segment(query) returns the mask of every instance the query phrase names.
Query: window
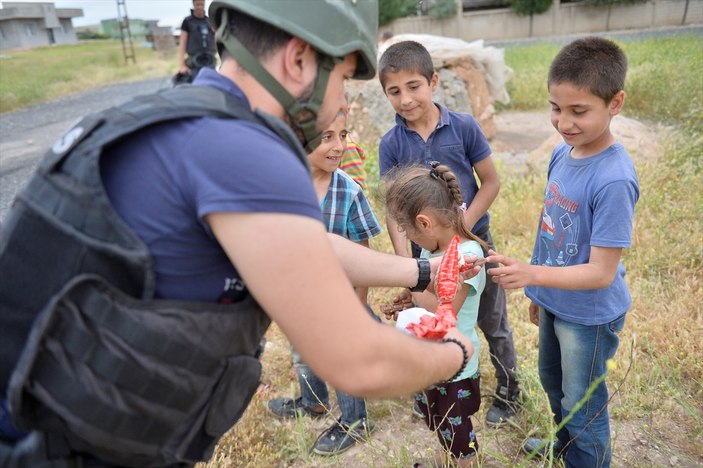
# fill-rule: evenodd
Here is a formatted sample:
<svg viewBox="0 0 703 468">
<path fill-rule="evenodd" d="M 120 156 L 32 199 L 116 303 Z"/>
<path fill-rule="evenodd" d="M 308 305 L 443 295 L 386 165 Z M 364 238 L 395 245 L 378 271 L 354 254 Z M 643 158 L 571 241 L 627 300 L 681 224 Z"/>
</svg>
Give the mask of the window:
<svg viewBox="0 0 703 468">
<path fill-rule="evenodd" d="M 25 26 L 26 35 L 31 37 L 32 36 L 35 34 L 35 24 L 33 23 L 27 23 Z"/>
<path fill-rule="evenodd" d="M 0 27 L 0 39 L 5 40 L 6 38 L 4 34 L 4 32 L 1 26 Z"/>
</svg>

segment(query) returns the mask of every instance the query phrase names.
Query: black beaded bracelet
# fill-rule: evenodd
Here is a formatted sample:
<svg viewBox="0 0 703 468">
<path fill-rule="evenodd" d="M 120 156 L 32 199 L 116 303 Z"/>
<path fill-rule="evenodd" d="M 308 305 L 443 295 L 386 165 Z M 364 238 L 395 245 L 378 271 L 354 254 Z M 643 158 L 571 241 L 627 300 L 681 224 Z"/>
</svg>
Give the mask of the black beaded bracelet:
<svg viewBox="0 0 703 468">
<path fill-rule="evenodd" d="M 445 343 L 450 342 L 455 343 L 462 349 L 463 355 L 463 361 L 462 365 L 458 371 L 450 378 L 442 382 L 444 383 L 448 383 L 460 376 L 467 366 L 469 361 L 469 356 L 468 351 L 465 345 L 456 339 L 452 338 L 445 338 L 441 341 Z"/>
<path fill-rule="evenodd" d="M 425 258 L 416 258 L 418 266 L 418 280 L 417 285 L 409 289 L 412 292 L 422 292 L 426 289 L 430 282 L 431 278 L 431 270 L 429 260 Z"/>
</svg>

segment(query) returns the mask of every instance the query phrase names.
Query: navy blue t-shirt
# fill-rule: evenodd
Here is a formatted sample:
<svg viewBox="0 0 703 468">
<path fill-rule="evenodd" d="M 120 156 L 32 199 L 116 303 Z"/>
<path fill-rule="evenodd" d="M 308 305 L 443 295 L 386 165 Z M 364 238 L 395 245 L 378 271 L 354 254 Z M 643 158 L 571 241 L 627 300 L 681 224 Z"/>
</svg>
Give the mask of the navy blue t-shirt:
<svg viewBox="0 0 703 468">
<path fill-rule="evenodd" d="M 429 168 L 430 161 L 438 161 L 448 166 L 459 180 L 464 201 L 469 205 L 474 198 L 479 188 L 473 172 L 473 166 L 492 154 L 489 145 L 477 122 L 471 115 L 450 111 L 441 104 L 435 103 L 440 111 L 439 123 L 426 142 L 418 133 L 410 129 L 402 117 L 396 114 L 396 125 L 384 135 L 379 145 L 379 164 L 381 178 L 395 167 L 421 163 Z M 476 223 L 472 230 L 476 232 L 488 224 L 489 216 L 487 212 Z"/>
<path fill-rule="evenodd" d="M 215 212 L 265 212 L 295 214 L 321 220 L 320 208 L 308 171 L 283 141 L 267 128 L 247 121 L 206 117 L 160 124 L 144 130 L 106 151 L 101 161 L 101 171 L 106 191 L 117 212 L 148 246 L 155 264 L 157 298 L 208 301 L 235 301 L 243 286 L 240 277 L 203 219 L 207 214 Z M 194 84 L 216 88 L 229 93 L 249 105 L 245 96 L 232 81 L 210 69 L 203 69 Z"/>
</svg>

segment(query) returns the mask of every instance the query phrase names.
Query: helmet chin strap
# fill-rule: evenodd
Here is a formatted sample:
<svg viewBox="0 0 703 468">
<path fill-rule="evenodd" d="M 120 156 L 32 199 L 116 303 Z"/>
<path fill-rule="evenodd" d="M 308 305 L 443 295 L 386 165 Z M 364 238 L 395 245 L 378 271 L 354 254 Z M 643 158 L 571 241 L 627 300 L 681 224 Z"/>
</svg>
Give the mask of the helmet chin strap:
<svg viewBox="0 0 703 468">
<path fill-rule="evenodd" d="M 327 55 L 321 55 L 318 65 L 318 71 L 312 94 L 308 100 L 300 101 L 289 93 L 261 64 L 238 39 L 231 35 L 227 27 L 228 21 L 226 8 L 222 13 L 221 24 L 217 32 L 218 39 L 241 66 L 257 79 L 282 106 L 290 119 L 292 129 L 296 134 L 307 151 L 312 151 L 320 144 L 322 132 L 317 128 L 317 120 L 332 69 L 341 60 Z"/>
</svg>

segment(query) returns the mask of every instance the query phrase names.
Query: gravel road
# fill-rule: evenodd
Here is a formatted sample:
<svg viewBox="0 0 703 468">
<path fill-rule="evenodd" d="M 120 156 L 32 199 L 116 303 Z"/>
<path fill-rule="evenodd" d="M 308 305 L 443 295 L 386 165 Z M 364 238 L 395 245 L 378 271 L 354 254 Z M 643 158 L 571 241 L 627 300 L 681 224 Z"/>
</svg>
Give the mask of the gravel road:
<svg viewBox="0 0 703 468">
<path fill-rule="evenodd" d="M 135 96 L 154 92 L 161 88 L 170 86 L 170 77 L 165 77 L 131 82 L 124 82 L 92 89 L 85 92 L 37 105 L 15 112 L 0 114 L 0 221 L 5 217 L 14 197 L 25 185 L 41 157 L 58 138 L 83 116 L 124 102 Z"/>
</svg>

